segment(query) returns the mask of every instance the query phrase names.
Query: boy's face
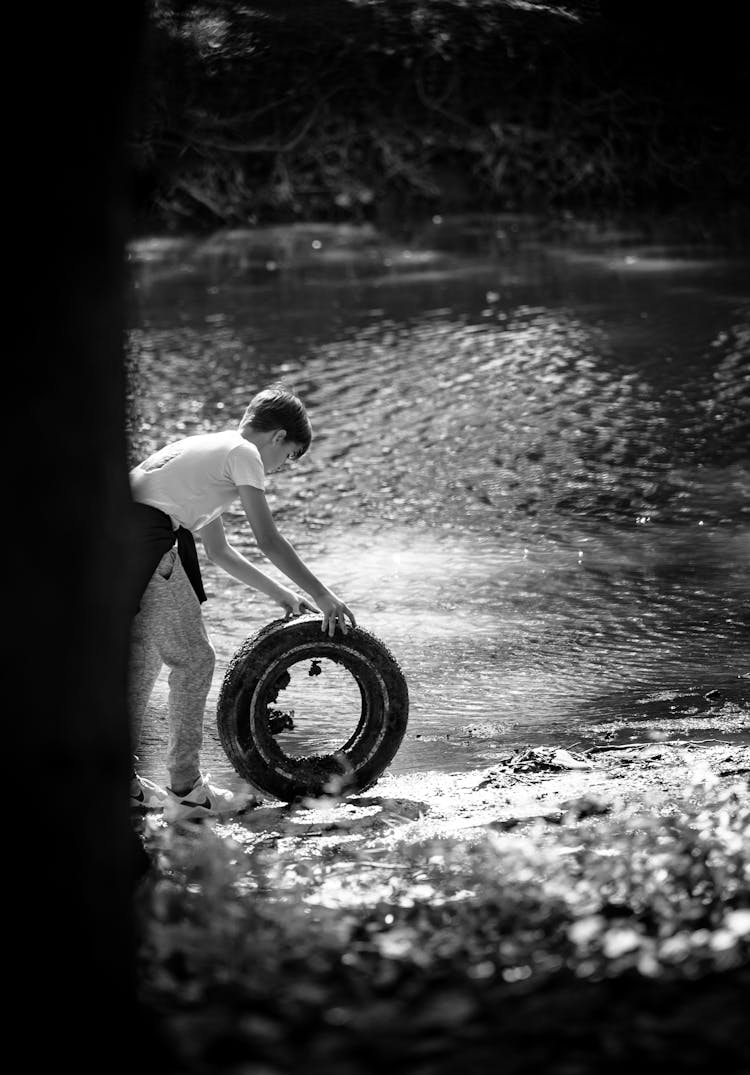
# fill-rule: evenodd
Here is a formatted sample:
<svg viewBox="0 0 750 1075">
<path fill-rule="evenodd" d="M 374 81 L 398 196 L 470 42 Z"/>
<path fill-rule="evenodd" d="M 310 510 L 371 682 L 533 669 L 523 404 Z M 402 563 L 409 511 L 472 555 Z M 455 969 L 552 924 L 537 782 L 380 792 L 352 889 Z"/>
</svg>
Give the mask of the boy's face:
<svg viewBox="0 0 750 1075">
<path fill-rule="evenodd" d="M 287 438 L 285 431 L 279 430 L 274 432 L 268 442 L 259 449 L 266 473 L 275 473 L 282 469 L 287 463 L 295 458 L 302 449 L 302 445 Z"/>
</svg>

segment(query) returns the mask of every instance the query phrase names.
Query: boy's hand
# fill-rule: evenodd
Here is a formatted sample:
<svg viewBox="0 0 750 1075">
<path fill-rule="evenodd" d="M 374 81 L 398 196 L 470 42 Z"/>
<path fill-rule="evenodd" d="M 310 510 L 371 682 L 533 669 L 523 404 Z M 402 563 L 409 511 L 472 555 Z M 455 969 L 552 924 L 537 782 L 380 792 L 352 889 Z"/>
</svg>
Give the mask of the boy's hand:
<svg viewBox="0 0 750 1075">
<path fill-rule="evenodd" d="M 354 615 L 345 603 L 339 599 L 336 595 L 329 591 L 326 595 L 319 599 L 320 610 L 322 614 L 321 632 L 328 632 L 329 636 L 333 637 L 337 624 L 345 635 L 348 631 L 346 620 L 347 615 L 351 621 L 352 626 L 356 626 L 356 621 Z"/>
<path fill-rule="evenodd" d="M 288 589 L 278 600 L 284 610 L 287 618 L 304 614 L 306 612 L 313 612 L 315 613 L 321 611 L 312 602 Z"/>
</svg>

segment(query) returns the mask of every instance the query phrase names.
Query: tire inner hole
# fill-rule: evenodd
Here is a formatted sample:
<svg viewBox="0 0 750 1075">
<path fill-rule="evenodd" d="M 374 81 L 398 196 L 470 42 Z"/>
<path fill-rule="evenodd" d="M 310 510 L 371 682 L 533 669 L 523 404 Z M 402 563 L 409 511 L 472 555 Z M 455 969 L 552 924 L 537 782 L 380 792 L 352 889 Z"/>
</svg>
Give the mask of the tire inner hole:
<svg viewBox="0 0 750 1075">
<path fill-rule="evenodd" d="M 359 686 L 349 670 L 337 662 L 323 657 L 312 659 L 308 658 L 293 664 L 279 676 L 271 692 L 272 699 L 267 706 L 269 726 L 281 749 L 290 757 L 304 757 L 315 754 L 333 753 L 345 744 L 356 731 L 362 711 L 362 699 Z"/>
</svg>

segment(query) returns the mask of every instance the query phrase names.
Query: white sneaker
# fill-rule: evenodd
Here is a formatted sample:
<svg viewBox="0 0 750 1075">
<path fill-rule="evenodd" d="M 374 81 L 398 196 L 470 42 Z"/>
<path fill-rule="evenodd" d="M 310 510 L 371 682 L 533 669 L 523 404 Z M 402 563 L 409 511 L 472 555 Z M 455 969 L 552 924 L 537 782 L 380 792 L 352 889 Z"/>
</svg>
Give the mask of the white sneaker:
<svg viewBox="0 0 750 1075">
<path fill-rule="evenodd" d="M 141 811 L 164 808 L 168 798 L 166 789 L 151 781 L 136 774 L 131 778 L 130 791 L 130 804 L 132 810 Z"/>
<path fill-rule="evenodd" d="M 201 774 L 190 791 L 182 795 L 178 795 L 170 789 L 166 789 L 167 799 L 165 806 L 165 816 L 168 820 L 175 821 L 206 817 L 220 817 L 240 813 L 251 807 L 258 805 L 258 799 L 251 793 L 235 793 L 218 787 L 210 782 L 210 774 Z"/>
</svg>

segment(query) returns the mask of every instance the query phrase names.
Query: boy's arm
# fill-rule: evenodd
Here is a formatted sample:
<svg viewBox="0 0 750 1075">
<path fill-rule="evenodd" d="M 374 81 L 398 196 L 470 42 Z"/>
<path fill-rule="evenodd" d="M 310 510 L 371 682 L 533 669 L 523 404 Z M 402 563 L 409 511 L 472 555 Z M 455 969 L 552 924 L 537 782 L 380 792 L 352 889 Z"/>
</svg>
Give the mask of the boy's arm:
<svg viewBox="0 0 750 1075">
<path fill-rule="evenodd" d="M 296 615 L 306 611 L 320 612 L 313 604 L 274 580 L 252 564 L 227 542 L 222 519 L 219 517 L 198 531 L 208 559 L 240 582 L 258 590 L 279 603 L 288 614 Z"/>
<path fill-rule="evenodd" d="M 294 583 L 311 596 L 323 614 L 321 629 L 333 636 L 337 622 L 345 634 L 347 630 L 346 617 L 356 626 L 355 618 L 348 606 L 317 578 L 302 560 L 290 544 L 280 533 L 277 528 L 263 491 L 248 485 L 238 486 L 241 502 L 259 548 L 268 559 Z"/>
</svg>

